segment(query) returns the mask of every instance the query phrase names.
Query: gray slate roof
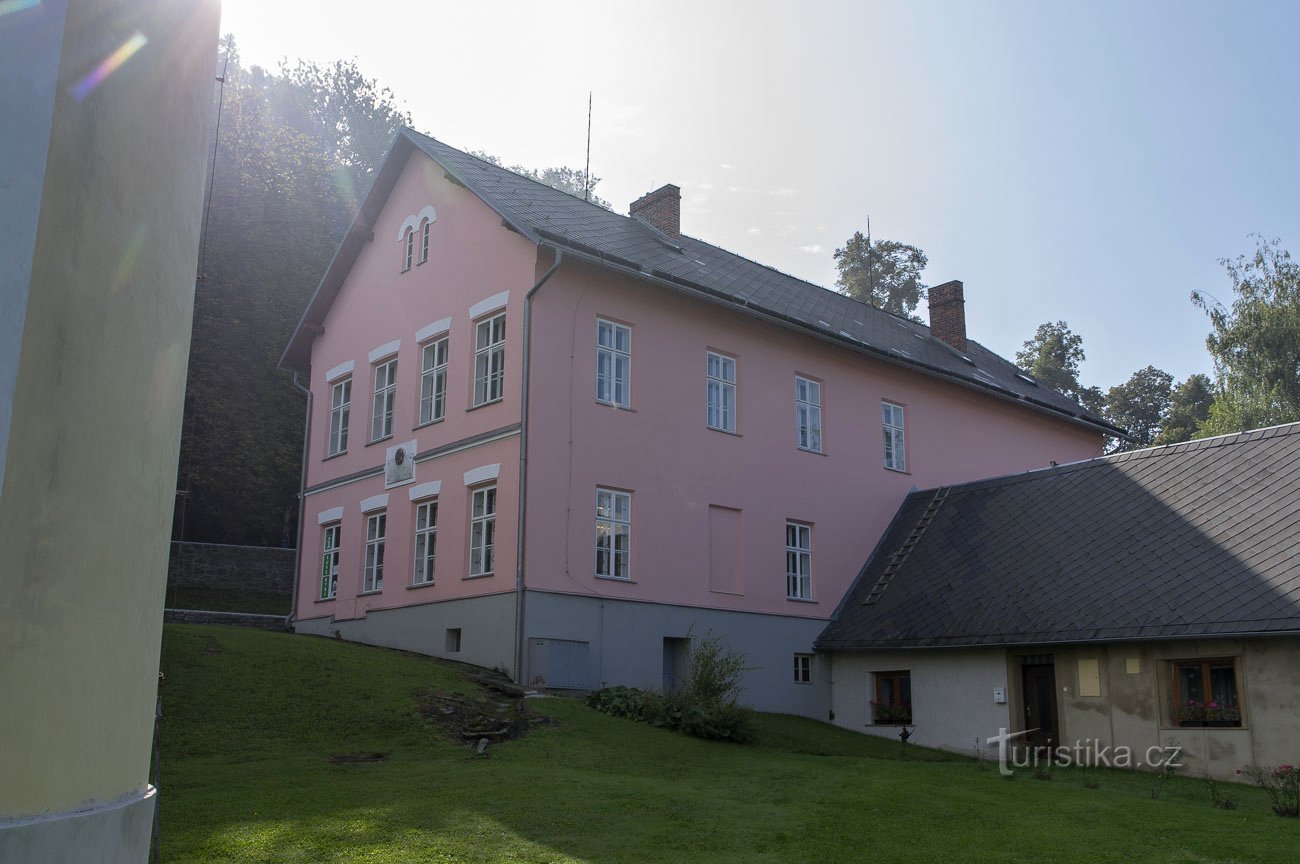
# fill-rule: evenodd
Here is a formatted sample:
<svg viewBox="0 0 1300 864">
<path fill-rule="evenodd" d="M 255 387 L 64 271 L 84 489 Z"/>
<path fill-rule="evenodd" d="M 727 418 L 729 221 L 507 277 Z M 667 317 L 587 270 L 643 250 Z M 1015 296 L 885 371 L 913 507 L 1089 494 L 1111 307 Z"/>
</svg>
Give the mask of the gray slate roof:
<svg viewBox="0 0 1300 864">
<path fill-rule="evenodd" d="M 442 166 L 448 176 L 482 198 L 511 227 L 539 244 L 555 246 L 576 257 L 732 305 L 739 311 L 779 321 L 890 362 L 1009 399 L 1112 434 L 1124 433 L 1049 386 L 1039 385 L 1006 360 L 971 339 L 965 356 L 930 334 L 929 328 L 796 278 L 694 238 L 668 236 L 641 221 L 605 209 L 461 151 L 410 129 L 402 130 L 359 213 L 357 221 L 326 274 L 282 360 L 281 366 L 305 371 L 313 328 L 320 324 L 362 242 L 357 227 L 367 232 L 393 185 L 412 144 Z"/>
<path fill-rule="evenodd" d="M 816 643 L 821 650 L 996 645 L 1210 636 L 1300 633 L 1300 423 L 1218 438 L 1127 453 L 1023 474 L 950 487 L 918 539 L 911 536 L 941 490 L 914 491 L 904 502 L 889 529 Z"/>
</svg>

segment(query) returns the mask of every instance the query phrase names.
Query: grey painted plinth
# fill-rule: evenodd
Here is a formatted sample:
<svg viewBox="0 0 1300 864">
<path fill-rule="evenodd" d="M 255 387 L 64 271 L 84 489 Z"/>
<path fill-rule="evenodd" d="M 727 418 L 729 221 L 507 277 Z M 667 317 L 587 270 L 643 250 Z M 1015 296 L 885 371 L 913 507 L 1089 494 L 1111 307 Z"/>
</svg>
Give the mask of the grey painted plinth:
<svg viewBox="0 0 1300 864">
<path fill-rule="evenodd" d="M 143 864 L 148 858 L 157 790 L 150 786 L 146 790 L 109 805 L 21 820 L 0 820 L 0 863 L 9 864 Z"/>
</svg>

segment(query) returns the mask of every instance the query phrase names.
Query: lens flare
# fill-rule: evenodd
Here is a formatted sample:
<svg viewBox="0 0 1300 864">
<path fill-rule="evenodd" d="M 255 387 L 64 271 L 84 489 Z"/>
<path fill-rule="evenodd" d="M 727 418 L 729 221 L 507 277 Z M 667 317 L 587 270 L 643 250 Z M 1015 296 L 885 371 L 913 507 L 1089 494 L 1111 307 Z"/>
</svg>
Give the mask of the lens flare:
<svg viewBox="0 0 1300 864">
<path fill-rule="evenodd" d="M 71 93 L 77 101 L 81 101 L 113 73 L 149 42 L 141 32 L 137 31 L 110 54 L 91 71 L 71 88 Z"/>
<path fill-rule="evenodd" d="M 0 16 L 13 13 L 34 7 L 40 5 L 40 0 L 0 0 Z"/>
</svg>

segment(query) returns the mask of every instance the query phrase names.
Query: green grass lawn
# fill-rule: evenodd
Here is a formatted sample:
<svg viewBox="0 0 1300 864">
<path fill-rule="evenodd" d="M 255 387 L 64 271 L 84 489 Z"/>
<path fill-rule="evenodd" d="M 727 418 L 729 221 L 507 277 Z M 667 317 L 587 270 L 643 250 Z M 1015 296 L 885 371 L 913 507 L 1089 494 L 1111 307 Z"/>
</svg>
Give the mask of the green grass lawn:
<svg viewBox="0 0 1300 864">
<path fill-rule="evenodd" d="M 287 595 L 264 592 L 227 590 L 192 587 L 169 586 L 166 593 L 165 604 L 167 608 L 182 609 L 286 615 L 290 612 L 291 598 Z"/>
<path fill-rule="evenodd" d="M 1300 838 L 1300 822 L 1273 817 L 1261 792 L 1232 785 L 1242 804 L 1235 812 L 1212 809 L 1204 782 L 1177 777 L 1152 801 L 1150 776 L 1116 771 L 1091 772 L 1099 788 L 1087 788 L 1078 772 L 1060 771 L 1048 782 L 1023 772 L 1010 781 L 968 759 L 913 748 L 903 761 L 899 745 L 797 717 L 759 715 L 760 739 L 754 746 L 707 742 L 603 715 L 568 699 L 530 700 L 529 706 L 556 721 L 477 759 L 461 744 L 447 739 L 416 713 L 412 692 L 425 688 L 477 693 L 456 667 L 416 656 L 317 638 L 220 627 L 168 625 L 165 629 L 160 814 L 164 862 L 714 862 L 994 862 L 1295 862 Z M 373 751 L 391 754 L 383 763 L 334 765 L 329 756 Z"/>
</svg>

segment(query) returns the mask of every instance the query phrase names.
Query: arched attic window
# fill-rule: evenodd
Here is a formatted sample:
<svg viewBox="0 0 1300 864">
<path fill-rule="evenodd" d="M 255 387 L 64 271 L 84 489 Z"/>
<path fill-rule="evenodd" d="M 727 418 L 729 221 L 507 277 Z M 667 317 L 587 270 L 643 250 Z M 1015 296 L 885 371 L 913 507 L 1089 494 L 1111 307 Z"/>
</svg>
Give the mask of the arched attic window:
<svg viewBox="0 0 1300 864">
<path fill-rule="evenodd" d="M 420 222 L 420 234 L 421 240 L 420 253 L 418 261 L 419 264 L 425 263 L 428 259 L 430 239 L 431 222 L 427 217 Z"/>
<path fill-rule="evenodd" d="M 413 229 L 409 227 L 405 229 L 402 239 L 402 271 L 404 272 L 411 269 L 413 260 L 414 248 L 414 233 Z"/>
</svg>

